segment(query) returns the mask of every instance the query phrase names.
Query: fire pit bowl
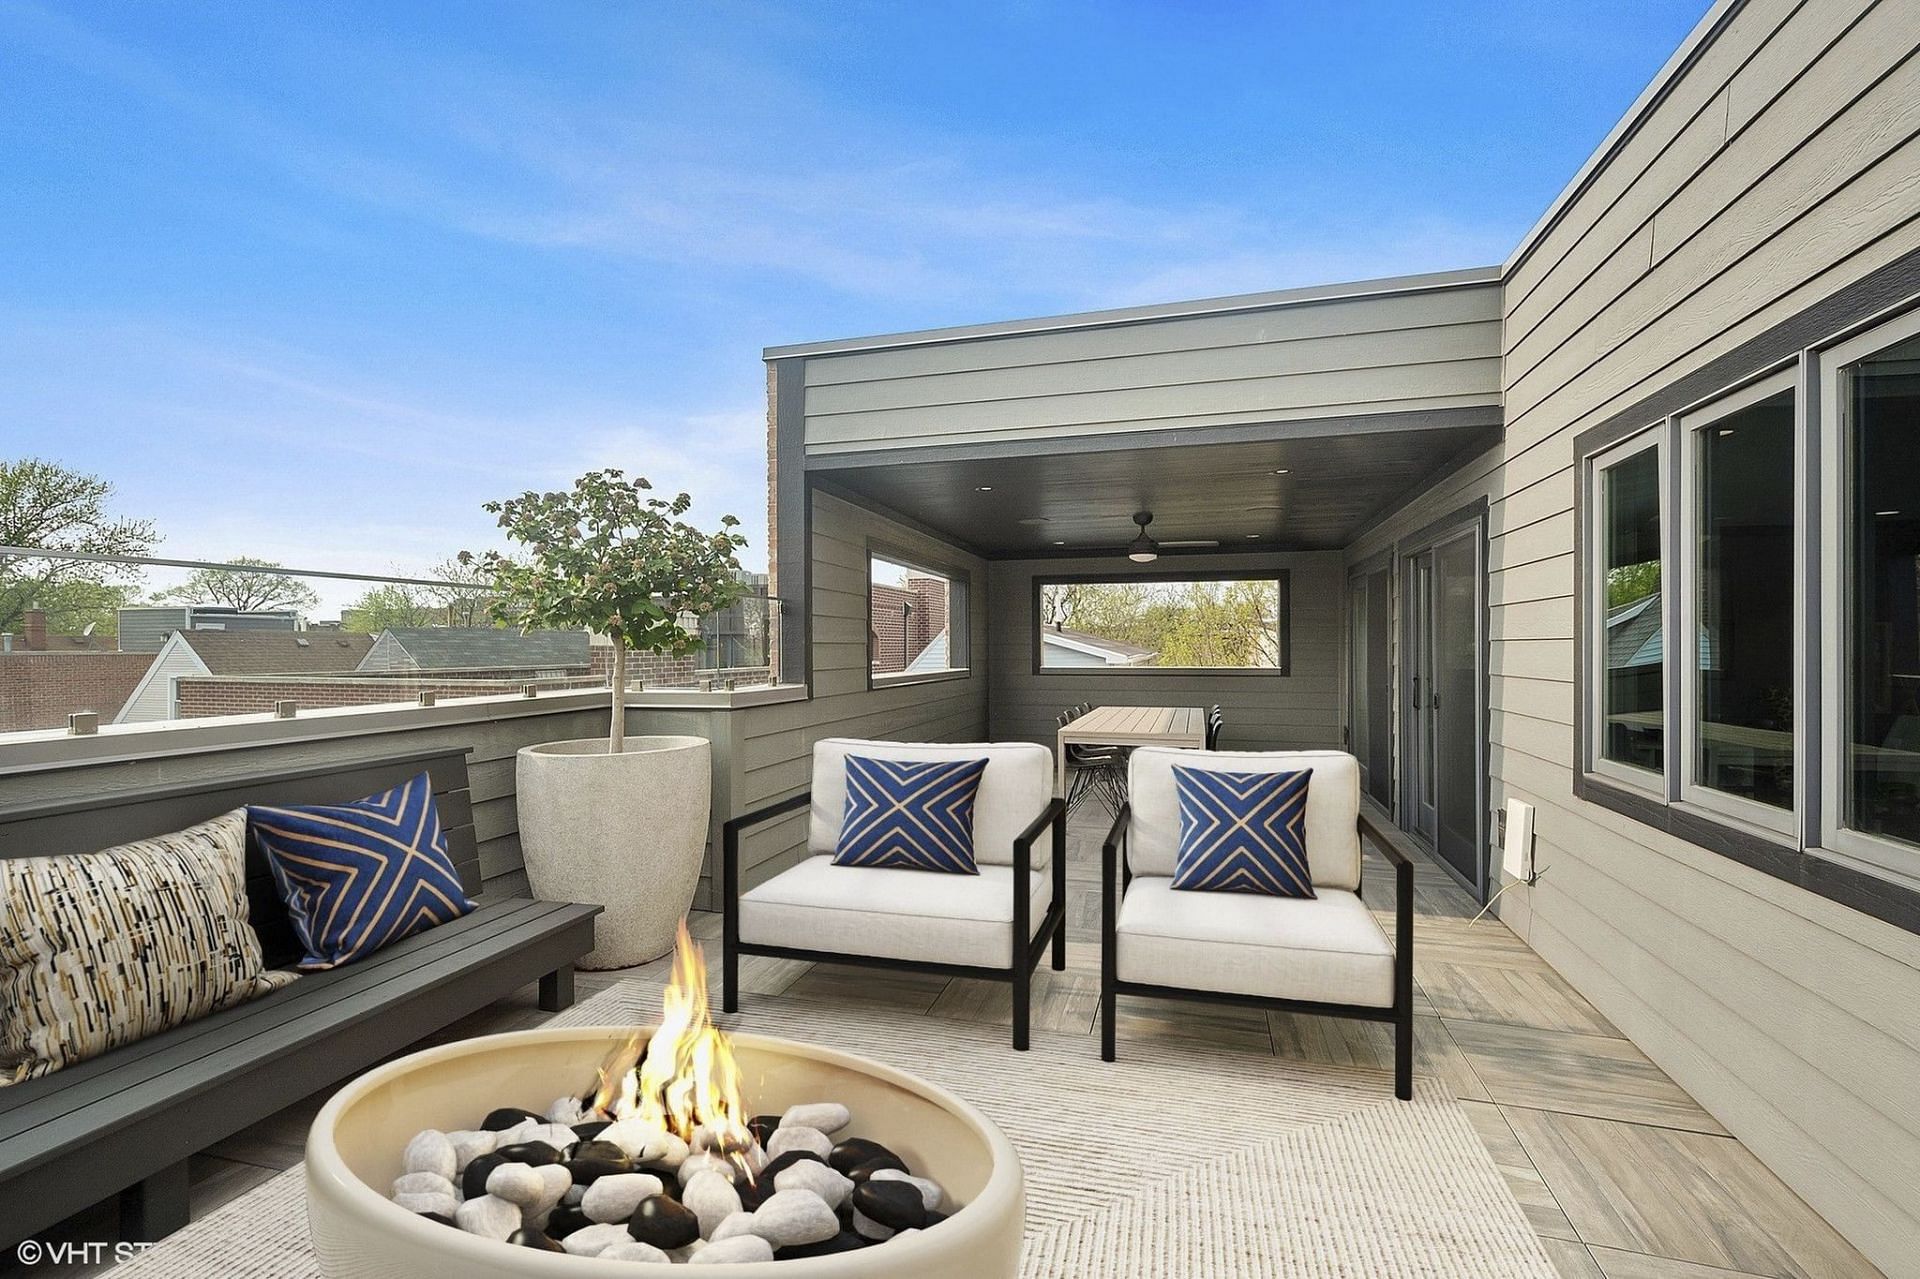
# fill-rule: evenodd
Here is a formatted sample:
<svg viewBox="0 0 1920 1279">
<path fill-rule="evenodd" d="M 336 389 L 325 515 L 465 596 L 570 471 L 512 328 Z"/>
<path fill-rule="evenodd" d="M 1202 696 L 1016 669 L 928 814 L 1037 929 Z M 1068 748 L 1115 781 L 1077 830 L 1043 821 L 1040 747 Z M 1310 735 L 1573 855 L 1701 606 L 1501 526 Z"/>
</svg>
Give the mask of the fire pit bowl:
<svg viewBox="0 0 1920 1279">
<path fill-rule="evenodd" d="M 557 1093 L 589 1083 L 596 1065 L 634 1033 L 631 1027 L 531 1029 L 432 1048 L 376 1068 L 343 1089 L 320 1111 L 306 1146 L 307 1204 L 311 1233 L 323 1274 L 330 1279 L 504 1279 L 527 1276 L 561 1279 L 657 1279 L 685 1267 L 548 1253 L 485 1239 L 411 1213 L 388 1200 L 387 1188 L 403 1170 L 403 1147 L 421 1129 L 457 1130 L 498 1106 L 544 1107 Z M 859 1251 L 812 1258 L 704 1266 L 692 1272 L 724 1279 L 898 1276 L 932 1279 L 1015 1275 L 1024 1223 L 1024 1180 L 1018 1156 L 1005 1136 L 976 1109 L 945 1090 L 863 1057 L 781 1039 L 744 1034 L 731 1037 L 745 1090 L 757 1112 L 780 1113 L 789 1105 L 833 1099 L 850 1107 L 854 1122 L 835 1137 L 863 1136 L 889 1146 L 963 1205 L 937 1225 Z"/>
</svg>

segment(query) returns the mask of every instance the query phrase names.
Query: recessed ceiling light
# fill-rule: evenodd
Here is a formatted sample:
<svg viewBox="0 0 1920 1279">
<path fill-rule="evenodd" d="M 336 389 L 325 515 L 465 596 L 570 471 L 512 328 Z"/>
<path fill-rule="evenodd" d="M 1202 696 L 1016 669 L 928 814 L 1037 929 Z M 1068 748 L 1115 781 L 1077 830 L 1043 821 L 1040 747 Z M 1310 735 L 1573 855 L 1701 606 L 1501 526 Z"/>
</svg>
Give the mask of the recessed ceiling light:
<svg viewBox="0 0 1920 1279">
<path fill-rule="evenodd" d="M 1244 536 L 1249 540 L 1254 540 L 1258 539 L 1260 535 L 1256 533 L 1250 533 Z"/>
<path fill-rule="evenodd" d="M 1901 510 L 1882 510 L 1874 513 L 1879 517 L 1893 517 L 1901 515 Z"/>
<path fill-rule="evenodd" d="M 1067 543 L 1063 540 L 1055 540 L 1052 545 L 1059 546 L 1063 546 Z"/>
<path fill-rule="evenodd" d="M 1722 438 L 1732 436 L 1735 432 L 1735 428 L 1723 428 L 1718 430 L 1717 434 Z"/>
<path fill-rule="evenodd" d="M 993 486 L 989 485 L 980 485 L 975 487 L 975 492 L 989 492 L 993 491 Z"/>
<path fill-rule="evenodd" d="M 1275 475 L 1285 475 L 1290 474 L 1290 468 L 1279 468 L 1271 472 Z"/>
</svg>

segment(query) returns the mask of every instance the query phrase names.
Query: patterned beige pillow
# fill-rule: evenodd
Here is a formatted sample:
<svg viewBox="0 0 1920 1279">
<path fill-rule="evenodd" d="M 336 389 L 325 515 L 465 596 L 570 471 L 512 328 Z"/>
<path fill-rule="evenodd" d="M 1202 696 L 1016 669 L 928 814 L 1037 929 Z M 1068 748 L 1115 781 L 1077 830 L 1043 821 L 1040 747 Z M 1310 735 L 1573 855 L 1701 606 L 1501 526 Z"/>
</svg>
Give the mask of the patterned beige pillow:
<svg viewBox="0 0 1920 1279">
<path fill-rule="evenodd" d="M 264 971 L 260 944 L 248 921 L 244 808 L 182 831 L 93 853 L 0 860 L 0 1085 L 37 1077 L 282 987 L 296 974 Z"/>
</svg>

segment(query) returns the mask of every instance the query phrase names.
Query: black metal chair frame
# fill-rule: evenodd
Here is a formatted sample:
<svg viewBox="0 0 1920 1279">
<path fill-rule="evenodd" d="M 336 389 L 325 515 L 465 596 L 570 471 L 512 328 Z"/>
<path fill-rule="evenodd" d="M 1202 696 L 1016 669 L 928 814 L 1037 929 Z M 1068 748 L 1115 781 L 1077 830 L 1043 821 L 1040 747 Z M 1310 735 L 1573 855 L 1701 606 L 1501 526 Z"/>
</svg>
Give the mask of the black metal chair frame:
<svg viewBox="0 0 1920 1279">
<path fill-rule="evenodd" d="M 1389 1008 L 1338 1004 L 1169 987 L 1117 979 L 1117 916 L 1122 894 L 1133 878 L 1124 857 L 1131 816 L 1130 805 L 1120 811 L 1102 848 L 1102 1025 L 1101 1058 L 1109 1063 L 1116 1059 L 1117 997 L 1127 995 L 1264 1008 L 1297 1013 L 1389 1023 L 1395 1028 L 1395 1096 L 1406 1101 L 1412 1096 L 1413 892 L 1413 865 L 1363 810 L 1356 825 L 1363 839 L 1371 839 L 1394 867 L 1396 891 L 1394 982 L 1393 1003 Z"/>
<path fill-rule="evenodd" d="M 723 921 L 723 1010 L 738 1012 L 739 957 L 744 954 L 1006 982 L 1012 990 L 1012 1047 L 1023 1052 L 1029 1044 L 1032 973 L 1051 944 L 1053 970 L 1064 971 L 1066 964 L 1065 902 L 1066 898 L 1066 804 L 1060 797 L 1052 798 L 1012 844 L 1014 898 L 1009 963 L 1004 967 L 951 964 L 742 942 L 739 933 L 739 845 L 742 830 L 811 806 L 810 790 L 725 822 L 722 829 Z M 1051 826 L 1052 896 L 1037 932 L 1033 929 L 1030 893 L 1022 890 L 1030 883 L 1033 843 Z"/>
</svg>

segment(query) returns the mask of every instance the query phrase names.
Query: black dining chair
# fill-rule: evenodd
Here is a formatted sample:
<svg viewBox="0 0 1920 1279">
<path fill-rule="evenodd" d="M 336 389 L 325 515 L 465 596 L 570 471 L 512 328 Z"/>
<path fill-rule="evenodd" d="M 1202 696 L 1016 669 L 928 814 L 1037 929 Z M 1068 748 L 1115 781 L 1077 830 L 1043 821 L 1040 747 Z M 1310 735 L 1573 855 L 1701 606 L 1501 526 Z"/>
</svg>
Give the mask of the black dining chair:
<svg viewBox="0 0 1920 1279">
<path fill-rule="evenodd" d="M 1205 749 L 1211 751 L 1217 749 L 1223 723 L 1223 713 L 1219 704 L 1213 704 L 1209 709 L 1205 731 Z"/>
</svg>

